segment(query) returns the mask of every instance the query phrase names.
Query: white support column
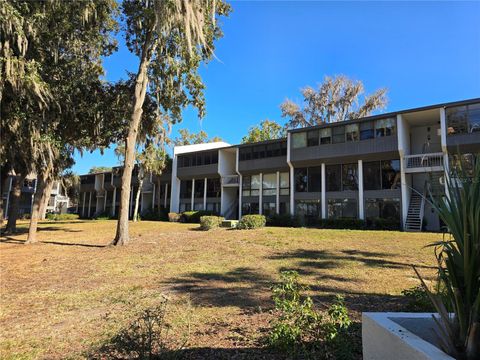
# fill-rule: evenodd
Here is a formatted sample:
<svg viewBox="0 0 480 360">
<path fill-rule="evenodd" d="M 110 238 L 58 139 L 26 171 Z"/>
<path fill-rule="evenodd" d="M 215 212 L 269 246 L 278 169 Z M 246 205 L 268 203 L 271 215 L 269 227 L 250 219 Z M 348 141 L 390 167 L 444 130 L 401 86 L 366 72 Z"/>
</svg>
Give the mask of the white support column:
<svg viewBox="0 0 480 360">
<path fill-rule="evenodd" d="M 84 192 L 83 195 L 82 213 L 82 217 L 85 217 L 85 206 L 86 196 L 86 192 Z"/>
<path fill-rule="evenodd" d="M 207 178 L 205 178 L 204 181 L 204 188 L 203 205 L 203 209 L 206 210 L 207 210 Z"/>
<path fill-rule="evenodd" d="M 91 213 L 91 204 L 92 192 L 89 192 L 89 196 L 88 211 L 88 217 L 90 217 Z"/>
<path fill-rule="evenodd" d="M 280 212 L 280 173 L 278 170 L 276 173 L 276 214 L 279 214 Z"/>
<path fill-rule="evenodd" d="M 447 145 L 447 129 L 448 131 L 446 120 L 446 115 L 445 108 L 440 108 L 440 121 L 441 141 L 441 145 L 443 154 L 444 176 L 445 195 L 449 198 L 449 193 L 447 187 L 448 182 L 447 177 L 449 178 L 450 174 L 449 167 L 449 159 Z"/>
<path fill-rule="evenodd" d="M 168 191 L 168 183 L 166 183 L 165 186 L 165 194 L 164 203 L 164 207 L 167 208 Z"/>
<path fill-rule="evenodd" d="M 104 206 L 103 211 L 106 212 L 107 199 L 108 191 L 106 190 L 104 190 Z"/>
<path fill-rule="evenodd" d="M 292 164 L 290 167 L 290 213 L 292 216 L 295 215 L 295 204 L 294 199 L 295 187 L 294 172 L 294 168 Z"/>
<path fill-rule="evenodd" d="M 326 189 L 326 168 L 325 163 L 322 163 L 321 166 L 321 215 L 322 219 L 326 219 L 327 217 L 327 210 Z"/>
<path fill-rule="evenodd" d="M 4 217 L 6 218 L 8 217 L 9 203 L 10 194 L 12 185 L 12 177 L 13 179 L 12 175 L 9 179 L 9 184 L 7 193 L 6 204 Z"/>
<path fill-rule="evenodd" d="M 111 215 L 114 216 L 115 216 L 116 208 L 116 192 L 117 188 L 115 186 L 113 192 L 112 206 Z"/>
<path fill-rule="evenodd" d="M 195 188 L 195 180 L 193 177 L 192 181 L 191 198 L 191 211 L 195 210 L 194 209 L 194 204 Z"/>
<path fill-rule="evenodd" d="M 364 194 L 363 173 L 363 162 L 362 160 L 358 160 L 358 192 L 359 212 L 359 219 L 363 220 L 365 219 L 364 210 Z"/>
<path fill-rule="evenodd" d="M 260 181 L 259 198 L 259 214 L 263 214 L 263 173 L 260 173 Z"/>
<path fill-rule="evenodd" d="M 243 197 L 242 193 L 243 181 L 243 177 L 240 173 L 239 178 L 239 213 L 239 219 L 241 219 L 242 215 L 242 201 Z"/>
<path fill-rule="evenodd" d="M 151 209 L 154 210 L 155 203 L 156 193 L 156 185 L 154 182 L 153 186 L 152 199 L 152 204 Z"/>
</svg>

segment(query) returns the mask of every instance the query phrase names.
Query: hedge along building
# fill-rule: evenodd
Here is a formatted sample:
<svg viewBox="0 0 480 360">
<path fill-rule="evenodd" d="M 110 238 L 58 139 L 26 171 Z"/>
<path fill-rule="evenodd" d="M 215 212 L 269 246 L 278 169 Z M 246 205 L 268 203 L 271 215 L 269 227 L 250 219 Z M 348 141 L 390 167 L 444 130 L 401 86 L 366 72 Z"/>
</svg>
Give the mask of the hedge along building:
<svg viewBox="0 0 480 360">
<path fill-rule="evenodd" d="M 164 174 L 165 184 L 170 184 L 169 211 L 208 210 L 217 212 L 229 219 L 236 219 L 245 214 L 257 213 L 266 215 L 281 214 L 296 215 L 311 223 L 319 219 L 353 218 L 367 220 L 377 218 L 396 221 L 404 230 L 417 231 L 422 229 L 437 230 L 441 228 L 440 220 L 424 197 L 429 192 L 440 196 L 445 193 L 445 174 L 462 159 L 468 165 L 475 161 L 475 153 L 480 152 L 480 98 L 456 102 L 440 104 L 395 112 L 348 121 L 292 130 L 288 131 L 287 138 L 251 144 L 231 145 L 221 142 L 174 147 L 172 174 Z"/>
</svg>

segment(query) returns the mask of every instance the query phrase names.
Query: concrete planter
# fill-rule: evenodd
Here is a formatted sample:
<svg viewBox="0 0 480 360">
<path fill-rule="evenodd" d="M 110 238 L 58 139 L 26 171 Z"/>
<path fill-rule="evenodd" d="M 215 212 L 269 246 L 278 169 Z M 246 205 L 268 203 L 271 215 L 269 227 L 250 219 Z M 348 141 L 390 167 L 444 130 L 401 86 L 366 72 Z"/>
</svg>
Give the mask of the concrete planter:
<svg viewBox="0 0 480 360">
<path fill-rule="evenodd" d="M 441 350 L 439 345 L 437 336 L 434 330 L 436 326 L 431 313 L 362 313 L 362 332 L 363 358 L 366 360 L 382 360 L 386 359 L 393 360 L 453 360 L 454 358 L 448 355 Z"/>
</svg>

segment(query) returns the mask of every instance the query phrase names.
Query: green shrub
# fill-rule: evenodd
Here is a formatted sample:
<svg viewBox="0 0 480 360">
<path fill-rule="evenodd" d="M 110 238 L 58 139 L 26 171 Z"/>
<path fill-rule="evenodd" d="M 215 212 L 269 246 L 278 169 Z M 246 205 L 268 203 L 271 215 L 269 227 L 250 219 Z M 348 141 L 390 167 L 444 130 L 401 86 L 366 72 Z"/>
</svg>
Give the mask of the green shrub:
<svg viewBox="0 0 480 360">
<path fill-rule="evenodd" d="M 157 211 L 156 211 L 152 209 L 148 209 L 150 210 L 143 211 L 140 215 L 141 220 L 154 221 L 158 221 L 162 220 L 162 214 Z"/>
<path fill-rule="evenodd" d="M 199 211 L 187 211 L 182 213 L 180 221 L 187 223 L 200 223 L 200 218 L 203 216 L 210 216 L 219 215 L 212 211 L 201 210 L 197 210 Z"/>
<path fill-rule="evenodd" d="M 106 212 L 104 212 L 94 215 L 93 219 L 98 220 L 107 220 L 111 219 L 111 218 L 110 214 Z"/>
<path fill-rule="evenodd" d="M 286 214 L 275 214 L 273 215 L 268 217 L 266 223 L 268 226 L 287 227 L 300 227 L 302 226 L 302 222 L 299 216 L 293 216 Z"/>
<path fill-rule="evenodd" d="M 169 212 L 168 215 L 168 221 L 171 222 L 179 222 L 181 218 L 181 215 L 177 213 L 171 212 Z"/>
<path fill-rule="evenodd" d="M 252 214 L 254 215 L 244 215 L 241 219 L 238 224 L 237 229 L 254 229 L 264 227 L 266 224 L 266 219 L 264 215 Z"/>
<path fill-rule="evenodd" d="M 48 213 L 50 214 L 46 214 L 46 219 L 51 220 L 57 221 L 68 220 L 75 220 L 79 219 L 79 215 L 77 214 L 69 214 L 71 213 L 60 214 Z"/>
<path fill-rule="evenodd" d="M 367 219 L 366 224 L 367 228 L 373 230 L 400 230 L 401 225 L 399 220 L 398 219 L 390 218 L 387 219 L 383 218 L 375 218 L 371 219 Z"/>
<path fill-rule="evenodd" d="M 222 223 L 223 220 L 225 220 L 224 217 L 216 216 L 202 216 L 200 219 L 200 228 L 203 230 L 209 230 L 220 227 Z"/>
<path fill-rule="evenodd" d="M 338 219 L 319 219 L 318 222 L 317 227 L 321 228 L 330 229 L 344 229 L 361 230 L 366 229 L 366 221 L 359 219 L 355 219 L 342 218 Z"/>
<path fill-rule="evenodd" d="M 310 354 L 316 353 L 315 359 L 320 355 L 324 358 L 347 359 L 354 357 L 354 342 L 349 331 L 351 322 L 342 297 L 338 295 L 326 312 L 320 312 L 314 308 L 312 299 L 307 296 L 301 294 L 309 288 L 300 284 L 298 273 L 294 271 L 283 271 L 281 275 L 281 281 L 272 287 L 276 316 L 268 336 L 268 343 L 273 347 L 284 352 L 297 355 L 301 354 L 306 357 Z"/>
</svg>

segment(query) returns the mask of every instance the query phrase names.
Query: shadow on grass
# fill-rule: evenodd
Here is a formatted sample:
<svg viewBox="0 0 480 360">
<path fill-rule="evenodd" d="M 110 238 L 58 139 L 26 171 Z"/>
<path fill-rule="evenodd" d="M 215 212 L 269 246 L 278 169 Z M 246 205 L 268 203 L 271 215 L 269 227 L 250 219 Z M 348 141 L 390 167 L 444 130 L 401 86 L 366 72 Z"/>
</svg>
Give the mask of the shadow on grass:
<svg viewBox="0 0 480 360">
<path fill-rule="evenodd" d="M 402 269 L 410 268 L 414 265 L 419 268 L 436 269 L 436 266 L 429 266 L 421 264 L 417 264 L 405 263 L 389 259 L 395 256 L 395 254 L 380 252 L 374 252 L 354 250 L 341 250 L 340 253 L 326 250 L 312 250 L 301 249 L 286 253 L 281 253 L 268 257 L 268 259 L 277 260 L 282 260 L 289 259 L 296 260 L 296 266 L 300 269 L 306 273 L 310 270 L 319 269 L 335 268 L 344 266 L 343 262 L 350 261 L 359 262 L 366 266 L 379 268 Z"/>
<path fill-rule="evenodd" d="M 244 309 L 261 306 L 264 302 L 258 293 L 266 291 L 273 282 L 272 278 L 251 268 L 240 267 L 233 270 L 222 273 L 218 272 L 214 273 L 208 272 L 192 272 L 180 277 L 168 279 L 164 284 L 169 286 L 173 292 L 191 294 L 191 301 L 196 305 L 208 305 L 220 307 L 235 306 Z"/>
<path fill-rule="evenodd" d="M 103 248 L 109 246 L 107 245 L 99 245 L 93 244 L 75 243 L 64 242 L 54 241 L 38 241 L 38 243 L 43 244 L 47 244 L 65 246 L 75 246 L 82 247 L 99 248 Z M 0 239 L 0 243 L 16 244 L 21 245 L 25 245 L 26 241 L 27 240 L 21 240 L 8 236 L 2 236 Z"/>
</svg>

